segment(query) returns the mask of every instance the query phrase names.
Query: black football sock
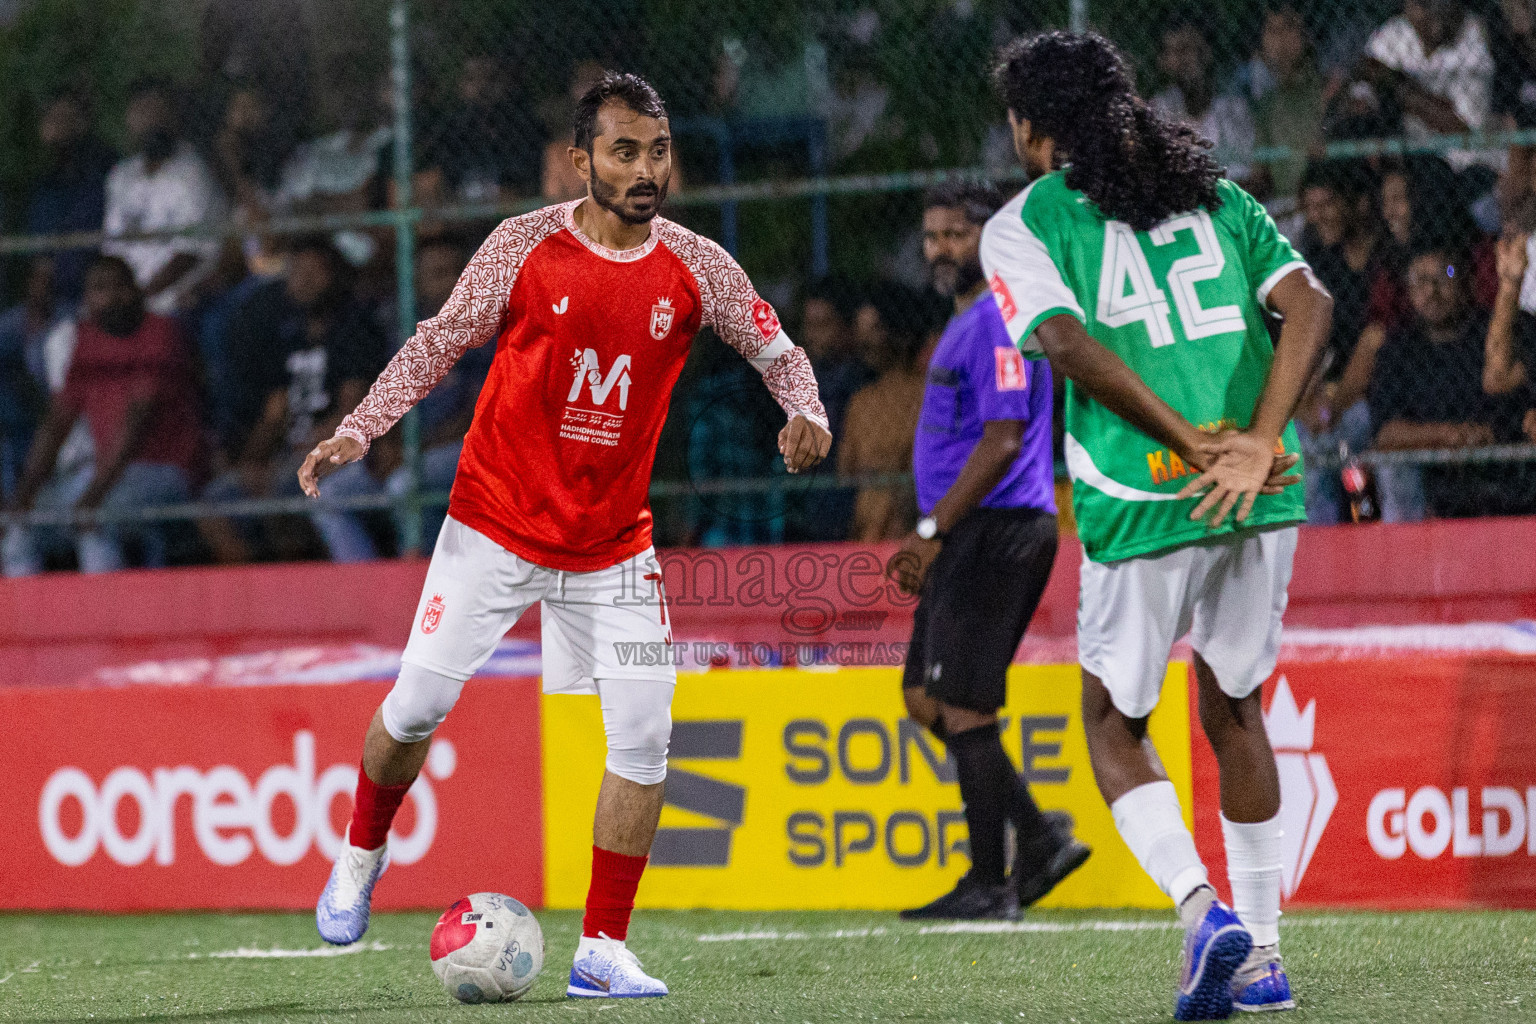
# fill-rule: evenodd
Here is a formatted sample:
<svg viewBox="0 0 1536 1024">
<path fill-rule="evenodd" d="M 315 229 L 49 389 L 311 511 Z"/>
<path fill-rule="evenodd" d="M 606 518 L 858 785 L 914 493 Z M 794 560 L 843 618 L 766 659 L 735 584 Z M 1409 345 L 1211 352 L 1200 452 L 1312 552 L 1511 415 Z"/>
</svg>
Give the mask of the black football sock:
<svg viewBox="0 0 1536 1024">
<path fill-rule="evenodd" d="M 999 780 L 1008 794 L 1007 816 L 1015 828 L 1015 861 L 1012 872 L 1017 876 L 1033 874 L 1043 867 L 1053 843 L 1049 828 L 1021 775 L 1014 771 L 1012 764 L 1005 764 L 1006 777 Z"/>
<path fill-rule="evenodd" d="M 997 723 L 949 735 L 947 743 L 955 761 L 968 829 L 972 866 L 971 873 L 977 881 L 997 885 L 1005 880 L 1004 825 L 1011 796 L 1011 787 L 1002 784 L 1002 772 L 1012 772 L 1012 767 L 1002 746 Z"/>
</svg>

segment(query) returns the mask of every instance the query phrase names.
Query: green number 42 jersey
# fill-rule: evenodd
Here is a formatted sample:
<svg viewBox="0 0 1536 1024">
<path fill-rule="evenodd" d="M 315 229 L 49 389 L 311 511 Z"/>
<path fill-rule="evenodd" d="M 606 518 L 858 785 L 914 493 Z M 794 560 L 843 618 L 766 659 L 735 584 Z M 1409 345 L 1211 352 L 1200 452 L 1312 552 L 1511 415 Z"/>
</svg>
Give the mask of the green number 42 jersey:
<svg viewBox="0 0 1536 1024">
<path fill-rule="evenodd" d="M 1044 355 L 1033 332 L 1044 320 L 1062 313 L 1078 318 L 1089 334 L 1125 361 L 1156 394 L 1202 430 L 1248 426 L 1274 357 L 1264 321 L 1268 292 L 1287 274 L 1306 266 L 1258 201 L 1228 180 L 1218 182 L 1223 203 L 1215 215 L 1201 208 L 1171 217 L 1147 232 L 1105 218 L 1082 193 L 1068 188 L 1060 172 L 1039 178 L 1004 207 L 986 224 L 980 248 L 983 267 L 1012 339 L 1032 359 Z M 1231 516 L 1217 532 L 1187 518 L 1195 502 L 1175 497 L 1194 471 L 1172 452 L 1067 382 L 1066 460 L 1074 485 L 1074 508 L 1087 556 L 1096 561 L 1112 561 L 1166 550 L 1238 529 Z M 1300 485 L 1274 496 L 1260 496 L 1242 529 L 1294 522 L 1305 518 Z M 1300 451 L 1293 424 L 1281 438 L 1288 453 Z"/>
</svg>

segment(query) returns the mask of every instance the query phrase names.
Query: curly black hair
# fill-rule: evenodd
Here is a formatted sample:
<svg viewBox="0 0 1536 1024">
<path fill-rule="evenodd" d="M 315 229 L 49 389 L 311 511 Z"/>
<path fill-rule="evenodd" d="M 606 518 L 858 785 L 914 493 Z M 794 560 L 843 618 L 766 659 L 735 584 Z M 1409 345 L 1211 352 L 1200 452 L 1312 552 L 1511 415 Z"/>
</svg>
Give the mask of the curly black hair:
<svg viewBox="0 0 1536 1024">
<path fill-rule="evenodd" d="M 1216 185 L 1225 170 L 1210 156 L 1211 143 L 1186 124 L 1163 119 L 1135 94 L 1130 64 L 1113 44 L 1095 33 L 1054 31 L 1018 38 L 1004 47 L 994 71 L 994 82 L 1011 112 L 1030 122 L 1032 133 L 1053 139 L 1068 162 L 1065 181 L 1069 187 L 1083 192 L 1106 218 L 1123 221 L 1137 230 L 1148 230 L 1172 215 L 1202 207 L 1214 214 L 1222 204 Z"/>
</svg>

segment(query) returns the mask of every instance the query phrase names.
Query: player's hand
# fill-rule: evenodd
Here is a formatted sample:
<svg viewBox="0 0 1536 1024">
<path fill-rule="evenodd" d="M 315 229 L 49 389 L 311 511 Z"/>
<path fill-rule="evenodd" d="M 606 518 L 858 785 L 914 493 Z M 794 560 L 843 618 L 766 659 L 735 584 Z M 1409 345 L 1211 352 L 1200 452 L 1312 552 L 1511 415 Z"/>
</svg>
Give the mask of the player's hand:
<svg viewBox="0 0 1536 1024">
<path fill-rule="evenodd" d="M 942 543 L 938 538 L 924 540 L 914 532 L 908 534 L 899 550 L 886 566 L 886 576 L 896 582 L 899 589 L 905 594 L 915 595 L 920 591 L 929 566 L 942 548 Z"/>
<path fill-rule="evenodd" d="M 1214 456 L 1207 469 L 1180 491 L 1178 498 L 1188 498 L 1204 492 L 1204 496 L 1189 515 L 1190 520 L 1208 519 L 1211 528 L 1219 528 L 1236 507 L 1235 521 L 1240 524 L 1246 520 L 1258 495 L 1268 486 L 1276 459 L 1273 444 L 1245 431 L 1226 431 L 1213 437 L 1205 447 L 1207 454 Z"/>
<path fill-rule="evenodd" d="M 778 445 L 788 472 L 795 473 L 814 466 L 827 456 L 833 440 L 828 430 L 812 422 L 804 416 L 797 414 L 787 423 L 778 436 Z"/>
<path fill-rule="evenodd" d="M 344 465 L 360 459 L 364 453 L 364 448 L 358 441 L 348 436 L 337 436 L 320 442 L 308 455 L 298 473 L 299 482 L 304 493 L 311 498 L 318 498 L 320 494 L 318 483 L 320 479 Z"/>
<path fill-rule="evenodd" d="M 1285 488 L 1302 482 L 1302 475 L 1290 473 L 1300 460 L 1300 454 L 1282 454 L 1274 457 L 1269 478 L 1261 493 L 1265 495 L 1277 495 L 1283 492 Z"/>
<path fill-rule="evenodd" d="M 1522 426 L 1526 436 L 1531 442 L 1536 443 L 1536 409 L 1530 409 L 1524 414 Z"/>
</svg>

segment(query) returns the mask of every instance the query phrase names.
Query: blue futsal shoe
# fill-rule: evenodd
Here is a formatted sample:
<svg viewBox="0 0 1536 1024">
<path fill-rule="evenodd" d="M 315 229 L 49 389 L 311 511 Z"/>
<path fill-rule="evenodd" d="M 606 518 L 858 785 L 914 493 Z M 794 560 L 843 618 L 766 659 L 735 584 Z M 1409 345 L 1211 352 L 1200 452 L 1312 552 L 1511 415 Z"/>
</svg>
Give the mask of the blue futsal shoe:
<svg viewBox="0 0 1536 1024">
<path fill-rule="evenodd" d="M 1233 1012 L 1231 981 L 1238 968 L 1243 965 L 1253 946 L 1252 937 L 1232 909 L 1215 899 L 1196 925 L 1186 931 L 1184 947 L 1184 968 L 1174 1013 L 1175 1019 L 1182 1021 L 1226 1019 Z"/>
<path fill-rule="evenodd" d="M 387 845 L 371 851 L 359 849 L 347 843 L 337 861 L 316 906 L 316 922 L 319 933 L 326 942 L 336 945 L 348 945 L 358 941 L 369 927 L 371 896 L 375 885 L 388 866 Z"/>
<path fill-rule="evenodd" d="M 1234 976 L 1231 985 L 1234 1009 L 1245 1012 L 1281 1011 L 1294 1009 L 1296 1005 L 1278 952 L 1271 952 L 1265 957 L 1252 956 Z"/>
<path fill-rule="evenodd" d="M 583 938 L 569 976 L 567 995 L 573 997 L 596 998 L 637 998 L 667 996 L 669 991 L 665 983 L 646 974 L 635 954 L 627 949 L 624 942 L 603 936 L 597 939 Z"/>
</svg>

